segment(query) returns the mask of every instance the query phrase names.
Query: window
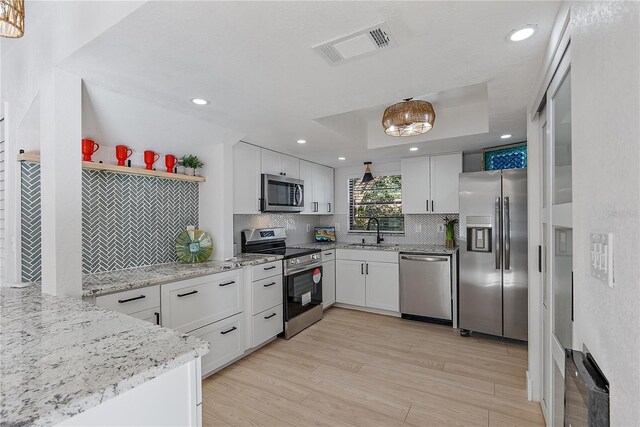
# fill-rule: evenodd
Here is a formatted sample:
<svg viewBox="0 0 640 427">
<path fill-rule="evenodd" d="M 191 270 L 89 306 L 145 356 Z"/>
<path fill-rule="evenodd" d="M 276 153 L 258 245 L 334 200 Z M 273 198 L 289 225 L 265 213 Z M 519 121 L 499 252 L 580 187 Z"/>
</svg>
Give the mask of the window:
<svg viewBox="0 0 640 427">
<path fill-rule="evenodd" d="M 402 210 L 401 175 L 388 175 L 384 176 L 376 176 L 373 180 L 363 184 L 361 178 L 349 178 L 349 232 L 356 232 L 366 231 L 369 219 L 374 217 L 380 219 L 380 231 L 399 233 L 404 233 L 404 218 Z M 372 225 L 372 231 L 374 227 L 375 221 Z"/>
</svg>

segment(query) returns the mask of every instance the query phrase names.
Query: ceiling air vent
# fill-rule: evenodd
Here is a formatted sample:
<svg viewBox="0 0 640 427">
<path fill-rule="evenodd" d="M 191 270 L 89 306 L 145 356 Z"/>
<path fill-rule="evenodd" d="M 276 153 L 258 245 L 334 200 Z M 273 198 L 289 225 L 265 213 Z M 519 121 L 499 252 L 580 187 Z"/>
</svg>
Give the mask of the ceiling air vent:
<svg viewBox="0 0 640 427">
<path fill-rule="evenodd" d="M 321 55 L 329 64 L 333 65 L 346 62 L 353 59 L 369 54 L 373 53 L 380 49 L 392 47 L 396 44 L 391 36 L 386 23 L 382 22 L 373 26 L 363 29 L 342 37 L 314 46 L 313 49 Z"/>
</svg>

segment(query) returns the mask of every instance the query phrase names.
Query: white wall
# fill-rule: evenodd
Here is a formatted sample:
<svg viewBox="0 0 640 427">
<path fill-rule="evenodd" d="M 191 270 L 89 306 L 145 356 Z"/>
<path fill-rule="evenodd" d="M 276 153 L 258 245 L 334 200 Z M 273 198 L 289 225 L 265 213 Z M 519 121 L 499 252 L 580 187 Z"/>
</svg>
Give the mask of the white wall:
<svg viewBox="0 0 640 427">
<path fill-rule="evenodd" d="M 574 347 L 581 348 L 583 342 L 589 348 L 610 382 L 611 396 L 611 426 L 638 425 L 640 418 L 640 139 L 640 2 L 577 2 L 572 5 L 572 86 L 574 269 L 575 296 Z M 589 275 L 589 234 L 595 232 L 614 232 L 615 284 L 613 290 Z"/>
</svg>

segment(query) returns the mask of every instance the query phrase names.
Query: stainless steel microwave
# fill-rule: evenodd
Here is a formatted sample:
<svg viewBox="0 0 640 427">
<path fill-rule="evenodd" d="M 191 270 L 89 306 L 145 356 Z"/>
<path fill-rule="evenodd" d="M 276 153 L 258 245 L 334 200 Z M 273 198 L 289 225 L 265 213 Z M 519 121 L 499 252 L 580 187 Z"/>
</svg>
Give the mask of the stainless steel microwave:
<svg viewBox="0 0 640 427">
<path fill-rule="evenodd" d="M 261 212 L 302 212 L 304 209 L 304 181 L 302 180 L 276 175 L 262 174 L 262 189 Z"/>
</svg>

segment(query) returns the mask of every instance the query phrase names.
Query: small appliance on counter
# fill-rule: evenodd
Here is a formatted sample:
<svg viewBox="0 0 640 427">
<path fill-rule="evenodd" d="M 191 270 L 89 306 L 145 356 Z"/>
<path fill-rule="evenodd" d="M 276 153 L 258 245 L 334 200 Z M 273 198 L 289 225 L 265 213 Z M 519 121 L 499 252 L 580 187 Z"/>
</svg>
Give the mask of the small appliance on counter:
<svg viewBox="0 0 640 427">
<path fill-rule="evenodd" d="M 319 249 L 301 249 L 287 248 L 285 243 L 286 233 L 284 228 L 263 228 L 261 229 L 246 229 L 241 232 L 241 249 L 243 253 L 275 254 L 283 256 L 283 298 L 284 338 L 288 339 L 323 318 L 322 282 L 323 266 Z"/>
<path fill-rule="evenodd" d="M 314 237 L 316 242 L 326 243 L 327 242 L 336 242 L 335 227 L 314 227 Z"/>
</svg>

